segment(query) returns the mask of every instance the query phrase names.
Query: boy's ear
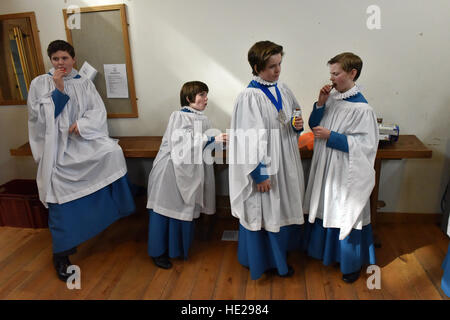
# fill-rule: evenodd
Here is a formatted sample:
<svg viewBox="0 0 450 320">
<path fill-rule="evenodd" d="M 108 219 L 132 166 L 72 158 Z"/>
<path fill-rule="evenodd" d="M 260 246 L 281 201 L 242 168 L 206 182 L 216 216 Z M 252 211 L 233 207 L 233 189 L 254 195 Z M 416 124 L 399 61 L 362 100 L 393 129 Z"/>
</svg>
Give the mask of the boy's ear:
<svg viewBox="0 0 450 320">
<path fill-rule="evenodd" d="M 256 63 L 253 67 L 254 70 L 257 75 L 258 73 L 257 67 Z"/>
<path fill-rule="evenodd" d="M 186 96 L 186 99 L 190 105 L 191 102 L 188 96 Z"/>
<path fill-rule="evenodd" d="M 352 75 L 352 80 L 354 80 L 357 74 L 357 70 L 356 69 L 352 69 L 350 73 L 351 77 Z"/>
</svg>

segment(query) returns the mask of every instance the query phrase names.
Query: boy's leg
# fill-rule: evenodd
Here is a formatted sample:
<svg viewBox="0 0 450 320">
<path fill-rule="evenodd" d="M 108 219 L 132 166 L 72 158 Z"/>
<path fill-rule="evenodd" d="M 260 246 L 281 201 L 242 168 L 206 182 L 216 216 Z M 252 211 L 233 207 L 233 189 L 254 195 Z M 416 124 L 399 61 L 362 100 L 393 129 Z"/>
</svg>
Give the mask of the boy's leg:
<svg viewBox="0 0 450 320">
<path fill-rule="evenodd" d="M 352 283 L 356 281 L 360 276 L 361 269 L 357 271 L 352 273 L 347 274 L 343 274 L 342 278 L 344 282 L 348 283 Z"/>
<path fill-rule="evenodd" d="M 67 279 L 71 276 L 71 274 L 67 272 L 67 268 L 72 264 L 70 261 L 68 256 L 73 254 L 76 253 L 77 248 L 75 247 L 68 250 L 62 252 L 54 253 L 53 256 L 53 262 L 58 278 L 66 283 Z"/>
<path fill-rule="evenodd" d="M 148 245 L 148 254 L 152 259 L 156 266 L 165 269 L 169 269 L 173 266 L 169 259 L 168 252 L 168 248 L 169 218 L 161 215 L 150 209 L 149 212 L 149 222 Z"/>
<path fill-rule="evenodd" d="M 158 257 L 152 257 L 153 262 L 154 260 L 155 265 L 161 268 L 165 269 L 169 269 L 172 267 L 172 263 L 170 262 L 169 257 L 167 252 L 164 253 L 164 254 Z"/>
</svg>

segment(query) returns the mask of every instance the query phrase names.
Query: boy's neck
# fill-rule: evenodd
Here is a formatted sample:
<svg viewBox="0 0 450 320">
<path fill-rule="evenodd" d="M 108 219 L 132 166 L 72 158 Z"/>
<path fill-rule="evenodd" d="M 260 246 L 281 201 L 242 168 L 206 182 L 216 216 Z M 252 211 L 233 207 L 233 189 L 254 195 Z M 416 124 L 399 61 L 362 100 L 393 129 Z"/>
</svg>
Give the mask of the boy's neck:
<svg viewBox="0 0 450 320">
<path fill-rule="evenodd" d="M 351 89 L 355 86 L 355 82 L 352 81 L 350 85 L 347 87 L 341 90 L 339 90 L 340 93 L 344 93 Z"/>
<path fill-rule="evenodd" d="M 197 111 L 201 112 L 204 111 L 200 109 L 196 106 L 192 104 L 190 104 L 189 107 L 196 110 Z"/>
</svg>

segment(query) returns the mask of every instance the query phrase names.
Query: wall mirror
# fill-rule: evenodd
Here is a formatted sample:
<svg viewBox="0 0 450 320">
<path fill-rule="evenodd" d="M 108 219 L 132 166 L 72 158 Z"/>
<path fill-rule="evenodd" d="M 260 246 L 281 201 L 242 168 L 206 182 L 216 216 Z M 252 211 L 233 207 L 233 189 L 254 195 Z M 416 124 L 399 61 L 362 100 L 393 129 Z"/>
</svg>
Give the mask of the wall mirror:
<svg viewBox="0 0 450 320">
<path fill-rule="evenodd" d="M 30 82 L 37 76 L 45 72 L 38 32 L 36 20 L 34 12 L 0 15 L 0 105 L 25 105 L 26 103 Z"/>
<path fill-rule="evenodd" d="M 100 6 L 79 8 L 79 10 L 63 10 L 67 39 L 74 47 L 77 64 L 75 67 L 80 70 L 86 62 L 96 70 L 95 77 L 93 81 L 104 102 L 109 118 L 125 118 L 138 117 L 137 100 L 136 96 L 128 33 L 128 25 L 126 15 L 126 8 L 124 4 L 116 5 Z"/>
</svg>

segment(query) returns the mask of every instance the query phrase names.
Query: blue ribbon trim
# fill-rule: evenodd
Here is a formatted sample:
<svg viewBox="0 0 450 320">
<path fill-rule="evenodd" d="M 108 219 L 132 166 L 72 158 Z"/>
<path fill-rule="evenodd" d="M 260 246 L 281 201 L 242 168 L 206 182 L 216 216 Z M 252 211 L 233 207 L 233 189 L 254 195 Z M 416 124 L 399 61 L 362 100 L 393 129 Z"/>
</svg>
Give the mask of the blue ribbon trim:
<svg viewBox="0 0 450 320">
<path fill-rule="evenodd" d="M 274 105 L 278 112 L 283 109 L 282 108 L 282 99 L 281 94 L 277 86 L 278 85 L 274 85 L 276 91 L 277 99 L 275 99 L 275 98 L 268 88 L 270 86 L 265 86 L 261 84 L 254 80 L 252 80 L 248 86 L 248 88 L 257 88 L 261 89 Z"/>
</svg>

